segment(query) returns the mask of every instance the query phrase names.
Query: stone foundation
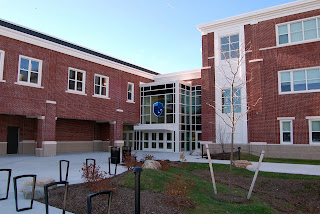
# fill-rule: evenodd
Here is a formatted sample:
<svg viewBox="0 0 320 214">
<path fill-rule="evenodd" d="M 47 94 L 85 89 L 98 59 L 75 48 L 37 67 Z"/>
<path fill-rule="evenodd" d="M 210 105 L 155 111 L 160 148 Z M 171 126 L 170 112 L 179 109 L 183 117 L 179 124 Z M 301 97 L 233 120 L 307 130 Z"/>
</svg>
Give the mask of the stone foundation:
<svg viewBox="0 0 320 214">
<path fill-rule="evenodd" d="M 102 151 L 108 151 L 108 147 L 110 144 L 110 142 L 108 141 L 104 141 L 97 140 L 93 141 L 57 141 L 57 148 L 56 152 L 59 153 L 81 152 L 85 152 Z"/>
</svg>

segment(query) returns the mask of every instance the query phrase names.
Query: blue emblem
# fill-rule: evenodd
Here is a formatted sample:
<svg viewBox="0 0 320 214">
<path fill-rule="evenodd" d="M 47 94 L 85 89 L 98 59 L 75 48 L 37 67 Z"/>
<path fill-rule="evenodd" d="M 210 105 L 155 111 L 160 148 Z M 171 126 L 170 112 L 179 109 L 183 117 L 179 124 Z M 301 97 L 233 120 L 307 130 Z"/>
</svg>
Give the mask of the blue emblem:
<svg viewBox="0 0 320 214">
<path fill-rule="evenodd" d="M 158 117 L 162 114 L 163 110 L 163 104 L 161 102 L 157 102 L 153 104 L 153 112 L 156 117 Z"/>
</svg>

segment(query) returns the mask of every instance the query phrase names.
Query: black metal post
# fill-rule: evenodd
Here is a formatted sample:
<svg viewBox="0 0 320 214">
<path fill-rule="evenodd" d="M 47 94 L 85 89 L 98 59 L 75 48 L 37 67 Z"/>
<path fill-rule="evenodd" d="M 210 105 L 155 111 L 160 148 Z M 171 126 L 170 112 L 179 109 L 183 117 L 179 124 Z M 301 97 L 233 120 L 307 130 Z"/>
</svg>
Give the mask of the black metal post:
<svg viewBox="0 0 320 214">
<path fill-rule="evenodd" d="M 116 175 L 117 167 L 117 158 L 115 157 L 110 157 L 108 158 L 109 170 L 109 175 Z M 111 163 L 115 163 L 115 170 L 114 174 L 111 174 Z"/>
<path fill-rule="evenodd" d="M 202 149 L 202 159 L 204 155 L 203 150 L 203 144 L 201 145 Z"/>
<path fill-rule="evenodd" d="M 33 205 L 34 197 L 35 188 L 36 184 L 36 175 L 23 175 L 19 176 L 13 177 L 14 189 L 15 199 L 16 211 L 18 212 L 32 209 Z M 21 178 L 25 178 L 26 177 L 32 177 L 33 179 L 32 194 L 30 207 L 26 207 L 21 209 L 18 208 L 18 195 L 17 180 Z"/>
<path fill-rule="evenodd" d="M 241 160 L 240 155 L 240 153 L 241 147 L 238 147 L 238 154 L 239 160 Z"/>
<path fill-rule="evenodd" d="M 59 182 L 55 182 L 47 184 L 44 187 L 45 200 L 46 214 L 49 214 L 49 205 L 48 194 L 48 190 L 51 186 L 58 185 L 62 184 L 65 185 L 65 192 L 64 197 L 63 210 L 62 214 L 65 214 L 66 210 L 67 197 L 68 191 L 68 182 L 66 181 L 63 181 Z"/>
<path fill-rule="evenodd" d="M 140 177 L 142 170 L 142 168 L 140 167 L 135 167 L 133 170 L 133 171 L 135 174 L 135 214 L 140 214 Z"/>
<path fill-rule="evenodd" d="M 9 189 L 10 185 L 11 175 L 12 170 L 10 169 L 0 169 L 0 171 L 7 171 L 8 172 L 8 176 L 7 185 L 6 197 L 0 198 L 0 200 L 4 200 L 8 199 Z"/>
<path fill-rule="evenodd" d="M 71 163 L 67 160 L 60 160 L 59 163 L 60 179 L 60 183 L 61 182 L 63 181 L 62 178 L 62 162 L 66 162 L 67 166 L 66 171 L 65 180 L 64 181 L 68 181 L 68 177 L 69 167 L 69 163 Z"/>
</svg>

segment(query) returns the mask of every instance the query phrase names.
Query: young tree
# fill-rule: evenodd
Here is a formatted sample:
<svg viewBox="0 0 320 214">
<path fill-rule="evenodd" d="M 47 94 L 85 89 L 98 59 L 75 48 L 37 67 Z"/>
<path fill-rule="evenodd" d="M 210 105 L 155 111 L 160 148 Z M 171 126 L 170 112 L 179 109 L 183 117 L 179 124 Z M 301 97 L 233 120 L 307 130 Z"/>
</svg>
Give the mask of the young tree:
<svg viewBox="0 0 320 214">
<path fill-rule="evenodd" d="M 231 135 L 231 153 L 230 158 L 229 181 L 229 194 L 231 194 L 232 186 L 232 176 L 233 154 L 236 125 L 254 106 L 256 106 L 261 98 L 251 105 L 246 102 L 246 109 L 241 108 L 243 101 L 246 101 L 241 94 L 246 93 L 246 84 L 253 79 L 247 79 L 245 68 L 245 46 L 241 47 L 239 44 L 239 35 L 234 35 L 230 36 L 224 37 L 220 40 L 221 45 L 220 54 L 220 62 L 215 71 L 219 77 L 219 84 L 215 83 L 215 88 L 221 92 L 221 100 L 217 97 L 213 103 L 206 103 L 214 109 L 216 114 L 225 126 L 229 128 Z"/>
</svg>

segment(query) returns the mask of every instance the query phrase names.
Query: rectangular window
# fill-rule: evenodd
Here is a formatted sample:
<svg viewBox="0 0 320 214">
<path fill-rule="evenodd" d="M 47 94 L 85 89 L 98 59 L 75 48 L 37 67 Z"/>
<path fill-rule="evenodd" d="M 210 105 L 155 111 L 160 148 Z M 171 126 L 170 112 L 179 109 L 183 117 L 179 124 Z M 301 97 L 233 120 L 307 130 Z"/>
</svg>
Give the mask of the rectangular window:
<svg viewBox="0 0 320 214">
<path fill-rule="evenodd" d="M 127 101 L 132 102 L 134 102 L 134 83 L 128 82 L 127 91 Z"/>
<path fill-rule="evenodd" d="M 84 71 L 77 69 L 73 68 L 69 68 L 68 77 L 68 91 L 70 92 L 84 94 L 85 92 L 85 71 Z"/>
<path fill-rule="evenodd" d="M 309 92 L 316 91 L 320 91 L 320 68 L 313 68 L 309 69 L 305 69 L 290 71 L 280 71 L 279 74 L 279 93 L 281 94 L 290 93 Z"/>
<path fill-rule="evenodd" d="M 42 60 L 40 60 L 20 55 L 19 58 L 19 62 L 18 81 L 16 81 L 20 84 L 23 84 L 33 86 L 41 86 L 42 66 Z"/>
<path fill-rule="evenodd" d="M 231 92 L 231 89 L 224 89 L 222 92 L 222 113 L 226 113 L 227 114 L 232 112 L 231 97 L 232 96 L 233 100 L 234 108 L 234 112 L 237 113 L 241 113 L 241 88 L 235 88 L 234 87 L 233 92 Z M 232 93 L 232 95 L 231 94 Z"/>
<path fill-rule="evenodd" d="M 4 60 L 5 52 L 1 50 L 0 51 L 0 82 L 3 81 L 3 74 L 4 64 Z"/>
<path fill-rule="evenodd" d="M 233 58 L 238 58 L 239 54 L 239 34 L 235 34 L 237 35 L 234 35 L 223 37 L 220 38 L 221 52 L 221 60 L 223 60 Z"/>
<path fill-rule="evenodd" d="M 320 119 L 315 119 L 317 120 L 309 120 L 309 133 L 310 141 L 311 145 L 312 143 L 319 144 L 320 146 Z"/>
<path fill-rule="evenodd" d="M 94 94 L 98 96 L 102 96 L 108 98 L 109 96 L 109 77 L 101 75 L 95 74 L 94 87 Z"/>
<path fill-rule="evenodd" d="M 293 135 L 292 124 L 292 120 L 280 120 L 280 143 L 283 144 L 293 144 Z"/>
<path fill-rule="evenodd" d="M 300 21 L 291 22 L 286 24 L 281 24 L 277 26 L 278 38 L 278 45 L 286 44 L 290 43 L 294 43 L 311 40 L 320 38 L 319 37 L 320 25 L 320 18 L 311 18 L 313 19 L 309 19 Z"/>
</svg>

